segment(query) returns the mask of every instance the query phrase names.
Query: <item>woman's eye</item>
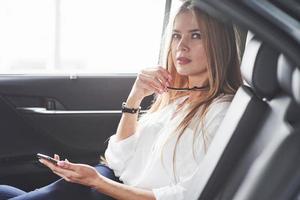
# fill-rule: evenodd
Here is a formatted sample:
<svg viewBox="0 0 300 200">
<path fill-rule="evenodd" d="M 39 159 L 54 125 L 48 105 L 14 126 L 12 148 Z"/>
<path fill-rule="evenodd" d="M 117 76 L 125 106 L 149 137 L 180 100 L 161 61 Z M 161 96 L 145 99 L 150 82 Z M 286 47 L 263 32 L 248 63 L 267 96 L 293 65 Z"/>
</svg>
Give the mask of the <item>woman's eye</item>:
<svg viewBox="0 0 300 200">
<path fill-rule="evenodd" d="M 192 35 L 192 39 L 201 39 L 201 34 L 199 33 L 193 33 Z"/>
<path fill-rule="evenodd" d="M 181 38 L 180 34 L 176 33 L 173 33 L 172 35 L 172 39 L 180 39 Z"/>
</svg>

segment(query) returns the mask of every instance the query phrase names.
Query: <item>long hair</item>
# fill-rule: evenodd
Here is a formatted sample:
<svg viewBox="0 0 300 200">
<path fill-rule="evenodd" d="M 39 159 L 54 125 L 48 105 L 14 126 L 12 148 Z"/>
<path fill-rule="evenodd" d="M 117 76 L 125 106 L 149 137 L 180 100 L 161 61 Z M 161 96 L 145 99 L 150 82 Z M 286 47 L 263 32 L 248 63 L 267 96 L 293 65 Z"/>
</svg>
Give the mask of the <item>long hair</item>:
<svg viewBox="0 0 300 200">
<path fill-rule="evenodd" d="M 176 154 L 176 149 L 178 142 L 193 118 L 201 108 L 199 124 L 204 128 L 203 124 L 203 120 L 210 106 L 214 99 L 223 94 L 234 94 L 242 83 L 242 80 L 240 72 L 240 64 L 239 39 L 236 31 L 233 25 L 223 23 L 203 12 L 190 1 L 185 1 L 179 9 L 174 18 L 184 12 L 192 12 L 199 26 L 203 32 L 204 49 L 207 57 L 208 62 L 207 69 L 209 90 L 196 101 L 189 105 L 188 112 L 187 114 L 177 128 L 178 135 L 173 157 L 173 163 L 175 162 Z M 173 79 L 172 83 L 173 87 L 188 87 L 188 80 L 186 76 L 183 76 L 177 73 L 171 54 L 171 45 L 172 41 L 171 36 L 171 30 L 173 27 L 174 19 L 167 29 L 164 43 L 165 47 L 162 57 L 163 65 L 171 74 Z M 170 91 L 159 96 L 158 96 L 148 112 L 154 112 L 161 109 L 183 95 L 182 92 Z M 205 131 L 202 130 L 202 135 L 205 147 L 206 138 Z"/>
</svg>

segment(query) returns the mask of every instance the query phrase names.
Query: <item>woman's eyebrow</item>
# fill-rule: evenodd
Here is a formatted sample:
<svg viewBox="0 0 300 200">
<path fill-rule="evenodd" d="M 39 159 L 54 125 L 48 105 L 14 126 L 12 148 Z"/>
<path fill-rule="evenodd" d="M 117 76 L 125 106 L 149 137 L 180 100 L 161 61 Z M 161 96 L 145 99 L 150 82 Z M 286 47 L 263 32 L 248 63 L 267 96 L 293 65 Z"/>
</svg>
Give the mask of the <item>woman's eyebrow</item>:
<svg viewBox="0 0 300 200">
<path fill-rule="evenodd" d="M 191 32 L 201 32 L 200 29 L 192 29 L 187 32 L 193 33 Z M 174 29 L 173 28 L 172 32 L 178 33 L 182 32 L 181 31 Z"/>
<path fill-rule="evenodd" d="M 201 32 L 200 29 L 193 29 L 188 32 Z"/>
</svg>

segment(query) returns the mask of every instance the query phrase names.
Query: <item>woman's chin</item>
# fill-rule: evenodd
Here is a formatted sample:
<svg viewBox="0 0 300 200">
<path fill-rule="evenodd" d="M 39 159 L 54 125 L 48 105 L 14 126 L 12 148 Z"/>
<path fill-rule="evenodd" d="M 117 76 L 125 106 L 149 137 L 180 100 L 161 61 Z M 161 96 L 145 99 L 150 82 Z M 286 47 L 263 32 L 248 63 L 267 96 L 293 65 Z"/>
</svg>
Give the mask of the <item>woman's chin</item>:
<svg viewBox="0 0 300 200">
<path fill-rule="evenodd" d="M 183 69 L 178 70 L 177 68 L 177 73 L 182 76 L 192 76 L 196 73 L 194 73 L 192 71 L 184 69 Z"/>
<path fill-rule="evenodd" d="M 191 68 L 193 67 L 185 66 L 177 66 L 176 69 L 177 73 L 182 76 L 203 76 L 206 72 L 206 70 L 200 70 Z"/>
<path fill-rule="evenodd" d="M 186 76 L 190 75 L 191 71 L 190 73 L 190 69 L 189 71 L 186 67 L 183 67 L 179 66 L 181 67 L 176 67 L 176 70 L 178 74 L 182 76 Z"/>
<path fill-rule="evenodd" d="M 177 73 L 181 76 L 189 76 L 189 73 L 180 71 L 177 71 Z"/>
</svg>

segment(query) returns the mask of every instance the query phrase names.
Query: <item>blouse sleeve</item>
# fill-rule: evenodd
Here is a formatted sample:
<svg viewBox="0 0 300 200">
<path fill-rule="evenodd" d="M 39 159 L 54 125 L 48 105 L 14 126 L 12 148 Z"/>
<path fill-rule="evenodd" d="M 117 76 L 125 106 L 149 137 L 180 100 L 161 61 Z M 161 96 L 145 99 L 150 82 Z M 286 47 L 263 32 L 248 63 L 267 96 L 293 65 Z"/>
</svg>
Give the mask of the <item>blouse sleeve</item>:
<svg viewBox="0 0 300 200">
<path fill-rule="evenodd" d="M 109 140 L 107 150 L 106 148 L 105 154 L 105 158 L 109 167 L 113 170 L 116 176 L 120 176 L 124 170 L 127 165 L 128 161 L 133 157 L 138 142 L 139 136 L 139 131 L 144 128 L 144 127 L 147 123 L 149 117 L 145 116 L 146 117 L 141 117 L 138 124 L 137 132 L 127 138 L 120 141 L 116 141 L 116 135 L 112 135 Z"/>
<path fill-rule="evenodd" d="M 198 198 L 199 194 L 198 181 L 201 181 L 201 162 L 198 166 L 196 171 L 188 176 L 182 178 L 181 181 L 176 184 L 165 186 L 166 187 L 156 188 L 152 190 L 155 196 L 156 200 L 193 200 Z M 217 103 L 209 110 L 205 119 L 205 126 L 208 134 L 211 139 L 215 134 L 221 123 L 226 113 L 229 106 L 230 102 L 223 102 Z"/>
<path fill-rule="evenodd" d="M 134 134 L 129 137 L 125 139 L 120 141 L 116 141 L 116 135 L 111 136 L 109 141 L 108 146 L 105 152 L 105 157 L 108 165 L 114 172 L 116 176 L 120 176 L 126 165 L 127 161 L 131 158 L 134 153 L 135 148 L 136 144 L 138 138 L 136 134 Z"/>
</svg>

